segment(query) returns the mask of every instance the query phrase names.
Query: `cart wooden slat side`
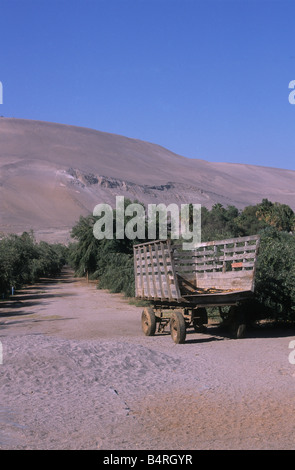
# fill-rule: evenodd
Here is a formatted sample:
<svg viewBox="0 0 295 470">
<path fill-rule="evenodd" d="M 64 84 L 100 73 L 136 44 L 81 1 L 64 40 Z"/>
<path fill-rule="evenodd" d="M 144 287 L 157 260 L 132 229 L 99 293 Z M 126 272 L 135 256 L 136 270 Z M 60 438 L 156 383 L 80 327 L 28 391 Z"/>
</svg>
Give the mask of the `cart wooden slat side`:
<svg viewBox="0 0 295 470">
<path fill-rule="evenodd" d="M 134 246 L 135 289 L 136 297 L 149 300 L 158 299 L 165 300 L 178 300 L 180 295 L 176 272 L 173 263 L 171 246 L 169 241 L 157 241 L 150 243 L 146 243 Z"/>
</svg>

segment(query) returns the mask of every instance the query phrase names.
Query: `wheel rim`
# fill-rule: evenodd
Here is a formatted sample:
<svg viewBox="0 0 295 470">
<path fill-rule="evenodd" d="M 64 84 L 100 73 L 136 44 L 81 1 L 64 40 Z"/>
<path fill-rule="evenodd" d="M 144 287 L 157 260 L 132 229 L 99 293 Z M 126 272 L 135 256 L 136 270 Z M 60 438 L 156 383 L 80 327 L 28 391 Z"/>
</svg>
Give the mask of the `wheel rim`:
<svg viewBox="0 0 295 470">
<path fill-rule="evenodd" d="M 177 344 L 182 343 L 185 341 L 186 333 L 186 328 L 185 321 L 181 313 L 177 312 L 175 312 L 172 316 L 170 322 L 170 332 L 172 340 Z"/>
<path fill-rule="evenodd" d="M 171 335 L 174 342 L 177 338 L 178 330 L 176 321 L 173 318 L 171 321 Z"/>
<path fill-rule="evenodd" d="M 148 315 L 147 317 L 146 313 L 143 313 L 142 316 L 142 328 L 144 333 L 146 333 L 148 330 L 150 325 L 149 322 Z"/>
<path fill-rule="evenodd" d="M 146 336 L 150 336 L 154 335 L 156 328 L 156 318 L 154 313 L 152 309 L 150 308 L 145 308 L 142 313 L 141 322 L 143 331 Z"/>
</svg>

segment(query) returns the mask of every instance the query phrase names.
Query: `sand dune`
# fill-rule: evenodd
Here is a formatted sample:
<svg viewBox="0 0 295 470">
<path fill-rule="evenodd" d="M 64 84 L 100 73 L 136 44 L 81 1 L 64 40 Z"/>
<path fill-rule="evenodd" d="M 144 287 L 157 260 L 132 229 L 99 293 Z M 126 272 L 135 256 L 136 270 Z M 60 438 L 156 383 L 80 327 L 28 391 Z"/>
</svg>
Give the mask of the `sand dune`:
<svg viewBox="0 0 295 470">
<path fill-rule="evenodd" d="M 158 145 L 130 138 L 89 129 L 59 124 L 10 118 L 0 118 L 0 232 L 19 232 L 32 229 L 41 239 L 62 240 L 68 239 L 69 230 L 79 217 L 93 211 L 94 206 L 101 202 L 114 204 L 116 195 L 123 195 L 133 200 L 137 199 L 145 203 L 153 202 L 200 203 L 208 208 L 218 201 L 224 205 L 233 204 L 240 208 L 250 204 L 258 203 L 264 198 L 288 204 L 295 210 L 295 171 L 241 164 L 213 163 L 198 159 L 190 159 L 176 154 Z"/>
</svg>

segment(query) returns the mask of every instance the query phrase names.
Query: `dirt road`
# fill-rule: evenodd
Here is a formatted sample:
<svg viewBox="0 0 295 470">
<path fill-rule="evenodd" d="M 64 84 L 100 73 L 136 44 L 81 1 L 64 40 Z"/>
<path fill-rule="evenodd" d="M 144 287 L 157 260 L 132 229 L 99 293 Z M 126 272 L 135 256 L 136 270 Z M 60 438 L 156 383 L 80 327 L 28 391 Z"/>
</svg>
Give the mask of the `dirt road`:
<svg viewBox="0 0 295 470">
<path fill-rule="evenodd" d="M 293 449 L 295 422 L 295 366 L 289 362 L 289 343 L 295 337 L 293 331 L 253 331 L 247 339 L 231 340 L 223 336 L 213 324 L 205 334 L 188 333 L 186 343 L 179 345 L 173 343 L 169 334 L 146 337 L 142 334 L 140 322 L 141 308 L 133 306 L 120 296 L 96 289 L 95 284 L 73 278 L 71 272 L 64 272 L 59 279 L 43 282 L 17 293 L 13 300 L 0 303 L 0 337 L 3 353 L 0 365 L 0 449 L 175 449 Z"/>
</svg>

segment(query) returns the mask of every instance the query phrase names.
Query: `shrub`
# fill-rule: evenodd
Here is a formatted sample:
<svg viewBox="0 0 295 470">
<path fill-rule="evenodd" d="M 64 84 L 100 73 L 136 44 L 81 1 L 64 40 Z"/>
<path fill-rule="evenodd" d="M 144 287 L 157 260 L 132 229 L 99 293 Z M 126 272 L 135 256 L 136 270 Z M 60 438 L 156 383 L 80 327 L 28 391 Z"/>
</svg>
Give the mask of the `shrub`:
<svg viewBox="0 0 295 470">
<path fill-rule="evenodd" d="M 12 286 L 18 288 L 26 284 L 30 284 L 37 281 L 40 277 L 58 274 L 66 261 L 66 247 L 58 244 L 52 245 L 45 242 L 36 243 L 32 233 L 25 232 L 19 236 L 14 234 L 3 237 L 0 241 L 0 293 L 5 294 L 9 292 Z"/>
<path fill-rule="evenodd" d="M 293 235 L 285 232 L 281 232 L 272 228 L 267 228 L 260 233 L 261 237 L 261 243 L 260 254 L 258 258 L 256 280 L 256 291 L 255 295 L 256 303 L 260 308 L 260 315 L 278 320 L 295 320 L 295 239 Z"/>
</svg>

